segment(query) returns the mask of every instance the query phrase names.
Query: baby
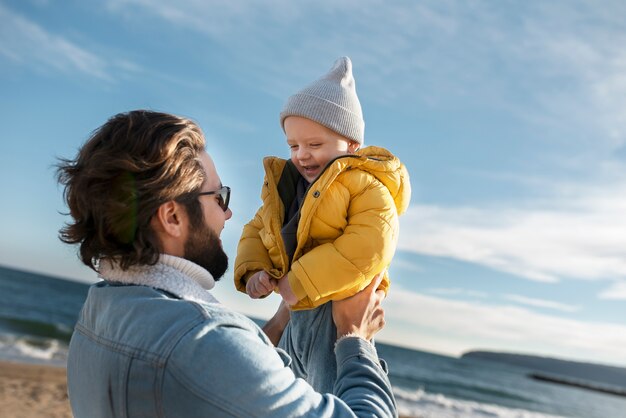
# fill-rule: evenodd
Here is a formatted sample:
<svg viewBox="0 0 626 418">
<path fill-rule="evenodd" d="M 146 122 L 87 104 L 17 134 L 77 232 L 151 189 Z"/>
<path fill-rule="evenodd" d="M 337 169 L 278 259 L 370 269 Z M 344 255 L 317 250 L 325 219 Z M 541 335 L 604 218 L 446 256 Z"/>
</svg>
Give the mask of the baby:
<svg viewBox="0 0 626 418">
<path fill-rule="evenodd" d="M 410 197 L 409 176 L 403 164 L 387 150 L 373 146 L 362 148 L 364 140 L 364 123 L 349 57 L 339 58 L 328 73 L 288 99 L 280 115 L 280 119 L 291 154 L 290 160 L 273 157 L 264 158 L 265 177 L 261 195 L 263 203 L 252 220 L 244 227 L 238 247 L 234 276 L 236 288 L 254 298 L 264 297 L 276 289 L 292 309 L 291 318 L 279 344 L 293 359 L 292 368 L 297 376 L 304 378 L 320 393 L 332 392 L 337 372 L 333 353 L 336 334 L 329 301 L 350 297 L 366 287 L 377 274 L 384 273 L 380 289 L 387 291 L 390 282 L 386 272 L 395 251 L 399 231 L 398 216 L 408 208 Z"/>
</svg>

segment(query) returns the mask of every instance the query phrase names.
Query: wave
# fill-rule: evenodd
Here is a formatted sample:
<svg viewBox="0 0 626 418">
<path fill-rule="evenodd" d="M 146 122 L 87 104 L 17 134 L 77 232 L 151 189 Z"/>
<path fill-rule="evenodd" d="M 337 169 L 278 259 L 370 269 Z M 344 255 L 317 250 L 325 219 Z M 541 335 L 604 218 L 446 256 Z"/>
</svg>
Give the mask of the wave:
<svg viewBox="0 0 626 418">
<path fill-rule="evenodd" d="M 4 360 L 33 363 L 50 364 L 64 366 L 67 361 L 68 345 L 64 342 L 56 339 L 10 334 L 0 334 L 0 359 Z"/>
<path fill-rule="evenodd" d="M 421 389 L 415 391 L 402 389 L 394 387 L 393 389 L 398 405 L 399 416 L 410 418 L 481 418 L 485 417 L 494 418 L 556 418 L 561 416 L 519 409 L 511 408 L 495 405 L 451 398 L 441 394 L 434 394 L 428 393 Z"/>
<path fill-rule="evenodd" d="M 14 361 L 60 365 L 65 365 L 67 360 L 68 345 L 72 332 L 72 328 L 64 324 L 56 324 L 27 319 L 7 318 L 0 318 L 0 359 Z"/>
<path fill-rule="evenodd" d="M 449 376 L 445 378 L 440 375 L 438 379 L 416 378 L 411 376 L 389 373 L 391 381 L 399 386 L 406 388 L 421 388 L 436 392 L 440 388 L 445 389 L 446 393 L 463 397 L 463 395 L 480 396 L 485 400 L 491 398 L 495 398 L 521 402 L 531 402 L 534 400 L 524 396 L 512 389 L 505 386 L 499 386 L 475 380 L 471 381 L 458 376 Z"/>
</svg>

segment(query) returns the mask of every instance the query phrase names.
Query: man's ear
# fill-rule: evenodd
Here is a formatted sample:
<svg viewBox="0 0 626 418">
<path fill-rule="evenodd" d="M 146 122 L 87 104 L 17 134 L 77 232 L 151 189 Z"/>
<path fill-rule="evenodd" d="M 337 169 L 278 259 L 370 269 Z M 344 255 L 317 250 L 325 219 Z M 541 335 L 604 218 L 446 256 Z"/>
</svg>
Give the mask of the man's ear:
<svg viewBox="0 0 626 418">
<path fill-rule="evenodd" d="M 156 232 L 164 235 L 163 238 L 181 238 L 184 234 L 186 230 L 186 225 L 187 219 L 186 212 L 181 204 L 174 201 L 169 201 L 160 205 L 152 220 L 152 225 Z"/>
</svg>

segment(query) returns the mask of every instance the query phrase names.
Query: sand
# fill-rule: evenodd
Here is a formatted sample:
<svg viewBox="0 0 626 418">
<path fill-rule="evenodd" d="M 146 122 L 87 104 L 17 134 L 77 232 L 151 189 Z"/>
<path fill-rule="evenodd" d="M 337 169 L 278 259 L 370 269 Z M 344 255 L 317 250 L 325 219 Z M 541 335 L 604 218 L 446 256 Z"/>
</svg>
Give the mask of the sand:
<svg viewBox="0 0 626 418">
<path fill-rule="evenodd" d="M 0 415 L 4 418 L 21 418 L 42 417 L 57 418 L 72 417 L 67 394 L 66 369 L 62 367 L 0 361 Z"/>
</svg>

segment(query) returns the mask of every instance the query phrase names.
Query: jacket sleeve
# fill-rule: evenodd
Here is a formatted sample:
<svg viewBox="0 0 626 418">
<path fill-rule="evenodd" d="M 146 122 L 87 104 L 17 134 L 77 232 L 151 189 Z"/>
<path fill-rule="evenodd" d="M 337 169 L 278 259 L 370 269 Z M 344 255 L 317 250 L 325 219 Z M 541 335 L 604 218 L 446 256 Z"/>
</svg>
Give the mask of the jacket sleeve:
<svg viewBox="0 0 626 418">
<path fill-rule="evenodd" d="M 347 213 L 347 224 L 342 234 L 336 240 L 315 247 L 294 262 L 288 276 L 291 287 L 296 295 L 305 305 L 316 306 L 328 300 L 341 299 L 351 296 L 366 287 L 374 276 L 379 273 L 389 265 L 395 252 L 398 234 L 398 215 L 392 198 L 387 188 L 375 179 L 363 189 L 348 184 L 350 195 Z"/>
<path fill-rule="evenodd" d="M 240 240 L 239 240 L 235 262 L 234 278 L 235 286 L 238 290 L 245 293 L 247 280 L 255 271 L 264 270 L 270 271 L 272 263 L 268 252 L 263 243 L 260 235 L 260 231 L 263 227 L 261 216 L 262 206 L 250 222 L 244 226 Z"/>
<path fill-rule="evenodd" d="M 191 411 L 189 416 L 256 417 L 397 417 L 396 407 L 390 383 L 371 344 L 359 338 L 346 338 L 338 342 L 335 353 L 338 367 L 338 377 L 333 394 L 319 394 L 302 379 L 297 379 L 287 365 L 290 359 L 284 353 L 282 358 L 276 350 L 251 330 L 231 324 L 227 326 L 215 326 L 205 323 L 198 326 L 179 342 L 168 362 L 163 391 L 164 416 L 187 416 L 180 411 Z"/>
</svg>

